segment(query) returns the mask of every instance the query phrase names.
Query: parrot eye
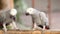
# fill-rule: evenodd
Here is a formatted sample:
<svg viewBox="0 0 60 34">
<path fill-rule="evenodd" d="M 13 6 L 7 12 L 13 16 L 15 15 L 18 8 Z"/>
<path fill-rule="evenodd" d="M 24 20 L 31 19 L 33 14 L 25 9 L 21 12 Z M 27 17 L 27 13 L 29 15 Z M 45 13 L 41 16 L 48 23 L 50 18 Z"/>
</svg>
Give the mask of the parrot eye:
<svg viewBox="0 0 60 34">
<path fill-rule="evenodd" d="M 32 11 L 31 9 L 30 11 Z"/>
</svg>

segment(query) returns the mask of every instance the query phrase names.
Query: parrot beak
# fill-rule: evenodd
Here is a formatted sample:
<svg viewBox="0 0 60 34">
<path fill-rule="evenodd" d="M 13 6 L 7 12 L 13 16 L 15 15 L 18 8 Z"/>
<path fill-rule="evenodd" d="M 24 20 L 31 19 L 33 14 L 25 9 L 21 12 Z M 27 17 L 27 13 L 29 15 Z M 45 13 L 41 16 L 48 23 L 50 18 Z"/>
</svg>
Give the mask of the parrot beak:
<svg viewBox="0 0 60 34">
<path fill-rule="evenodd" d="M 29 13 L 25 13 L 26 16 L 31 15 Z"/>
</svg>

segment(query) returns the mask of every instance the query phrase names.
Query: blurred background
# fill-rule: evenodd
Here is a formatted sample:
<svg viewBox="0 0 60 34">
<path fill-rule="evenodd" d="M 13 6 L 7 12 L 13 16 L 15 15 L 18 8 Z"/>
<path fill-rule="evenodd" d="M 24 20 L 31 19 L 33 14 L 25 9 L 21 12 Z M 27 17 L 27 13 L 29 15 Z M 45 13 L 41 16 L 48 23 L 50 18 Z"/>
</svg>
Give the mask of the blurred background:
<svg viewBox="0 0 60 34">
<path fill-rule="evenodd" d="M 26 8 L 32 7 L 38 10 L 43 11 L 48 14 L 49 18 L 48 16 L 50 23 L 50 28 L 53 29 L 60 29 L 60 3 L 59 5 L 60 1 L 60 0 L 13 0 L 15 1 L 15 5 L 14 5 L 17 10 L 21 10 L 20 11 L 20 13 L 23 14 L 25 12 Z M 19 8 L 20 8 L 21 9 L 19 9 Z"/>
<path fill-rule="evenodd" d="M 5 1 L 7 5 L 7 6 L 4 10 L 3 8 L 4 11 L 7 10 L 14 8 L 17 9 L 18 13 L 17 14 L 17 26 L 23 30 L 23 29 L 27 30 L 26 29 L 30 30 L 32 28 L 32 24 L 33 25 L 31 16 L 25 16 L 25 13 L 26 9 L 32 7 L 40 11 L 42 11 L 46 13 L 48 18 L 49 18 L 50 28 L 51 29 L 60 29 L 60 3 L 59 5 L 60 1 L 60 0 L 7 0 Z M 1 11 L 2 11 L 2 10 L 1 9 Z M 28 25 L 29 25 L 29 26 L 28 27 Z"/>
</svg>

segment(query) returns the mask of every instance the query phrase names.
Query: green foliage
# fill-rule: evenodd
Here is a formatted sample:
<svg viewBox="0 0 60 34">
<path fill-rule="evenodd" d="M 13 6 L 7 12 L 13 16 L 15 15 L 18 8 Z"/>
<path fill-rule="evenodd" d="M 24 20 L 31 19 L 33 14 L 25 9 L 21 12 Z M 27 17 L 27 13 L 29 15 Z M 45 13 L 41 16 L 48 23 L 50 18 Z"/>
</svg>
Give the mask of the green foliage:
<svg viewBox="0 0 60 34">
<path fill-rule="evenodd" d="M 19 19 L 21 12 L 21 6 L 22 8 L 21 0 L 14 0 L 14 6 L 17 10 L 18 11 L 16 17 L 17 15 L 17 20 L 19 23 L 20 19 Z"/>
<path fill-rule="evenodd" d="M 21 15 L 23 11 L 24 13 L 24 11 L 27 7 L 26 2 L 25 4 L 25 0 L 14 0 L 14 6 L 17 10 L 18 11 L 17 16 L 17 21 L 20 22 L 21 22 L 20 18 L 19 18 Z"/>
</svg>

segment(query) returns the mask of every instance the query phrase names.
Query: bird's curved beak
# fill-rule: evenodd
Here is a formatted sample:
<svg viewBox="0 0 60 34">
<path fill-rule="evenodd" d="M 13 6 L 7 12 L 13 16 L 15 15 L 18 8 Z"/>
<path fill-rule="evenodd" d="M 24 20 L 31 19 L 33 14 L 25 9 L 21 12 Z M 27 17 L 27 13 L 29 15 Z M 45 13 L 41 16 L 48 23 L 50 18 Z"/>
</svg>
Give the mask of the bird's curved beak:
<svg viewBox="0 0 60 34">
<path fill-rule="evenodd" d="M 29 13 L 25 13 L 26 16 L 31 15 Z"/>
</svg>

